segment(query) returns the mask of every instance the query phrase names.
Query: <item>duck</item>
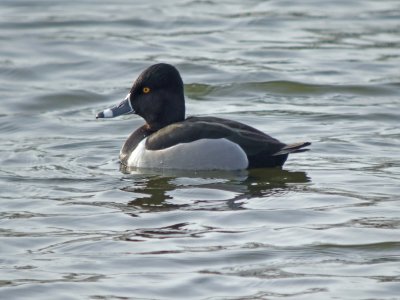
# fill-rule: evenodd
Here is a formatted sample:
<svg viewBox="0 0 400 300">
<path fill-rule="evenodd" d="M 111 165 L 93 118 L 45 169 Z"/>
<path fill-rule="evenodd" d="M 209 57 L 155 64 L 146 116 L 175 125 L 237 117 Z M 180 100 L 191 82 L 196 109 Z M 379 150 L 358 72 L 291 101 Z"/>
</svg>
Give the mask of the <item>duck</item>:
<svg viewBox="0 0 400 300">
<path fill-rule="evenodd" d="M 142 72 L 134 82 L 127 96 L 119 104 L 98 112 L 95 119 L 112 118 L 129 114 L 135 114 L 143 118 L 145 123 L 130 134 L 120 150 L 119 159 L 122 165 L 128 167 L 152 169 L 210 170 L 239 170 L 257 168 L 281 168 L 286 161 L 289 154 L 308 151 L 309 142 L 303 142 L 288 144 L 282 142 L 255 128 L 237 121 L 213 116 L 185 116 L 185 107 L 184 84 L 179 71 L 173 65 L 165 63 L 158 63 L 150 66 Z"/>
</svg>

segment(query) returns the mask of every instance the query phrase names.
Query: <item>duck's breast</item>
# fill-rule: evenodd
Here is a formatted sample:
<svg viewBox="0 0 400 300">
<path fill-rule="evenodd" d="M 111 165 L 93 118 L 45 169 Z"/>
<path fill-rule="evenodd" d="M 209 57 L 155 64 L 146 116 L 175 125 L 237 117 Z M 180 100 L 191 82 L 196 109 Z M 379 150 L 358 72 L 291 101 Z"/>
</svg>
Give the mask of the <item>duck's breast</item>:
<svg viewBox="0 0 400 300">
<path fill-rule="evenodd" d="M 160 150 L 150 150 L 146 149 L 146 139 L 142 140 L 131 154 L 127 162 L 128 166 L 142 168 L 171 169 L 198 170 L 235 170 L 246 169 L 248 166 L 248 159 L 246 154 L 240 146 L 226 139 L 200 139 L 192 142 L 179 144 Z"/>
</svg>

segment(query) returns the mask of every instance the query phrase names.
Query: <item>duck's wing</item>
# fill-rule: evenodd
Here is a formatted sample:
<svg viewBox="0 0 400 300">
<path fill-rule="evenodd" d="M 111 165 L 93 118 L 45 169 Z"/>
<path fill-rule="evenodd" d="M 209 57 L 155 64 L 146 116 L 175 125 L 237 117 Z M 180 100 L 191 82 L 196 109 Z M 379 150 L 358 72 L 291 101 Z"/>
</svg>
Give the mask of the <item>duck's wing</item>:
<svg viewBox="0 0 400 300">
<path fill-rule="evenodd" d="M 252 127 L 236 121 L 213 117 L 189 117 L 184 121 L 172 124 L 163 128 L 149 136 L 146 142 L 146 148 L 150 150 L 157 150 L 164 149 L 182 143 L 187 143 L 201 139 L 218 139 L 225 138 L 239 145 L 246 153 L 249 156 L 260 154 L 267 155 L 273 155 L 283 149 L 287 145 Z"/>
</svg>

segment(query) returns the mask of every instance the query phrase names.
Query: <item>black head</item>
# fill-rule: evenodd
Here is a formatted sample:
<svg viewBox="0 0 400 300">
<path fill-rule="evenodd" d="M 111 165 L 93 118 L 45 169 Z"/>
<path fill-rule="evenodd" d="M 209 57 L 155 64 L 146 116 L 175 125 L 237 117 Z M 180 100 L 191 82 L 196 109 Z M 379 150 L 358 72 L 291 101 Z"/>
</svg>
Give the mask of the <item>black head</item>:
<svg viewBox="0 0 400 300">
<path fill-rule="evenodd" d="M 151 129 L 157 130 L 167 125 L 184 120 L 185 116 L 184 88 L 182 79 L 177 69 L 171 65 L 163 63 L 159 63 L 151 66 L 142 72 L 133 85 L 130 92 L 131 105 L 135 112 L 139 115 L 144 118 Z"/>
<path fill-rule="evenodd" d="M 141 73 L 134 83 L 127 97 L 120 105 L 97 114 L 97 118 L 112 117 L 128 113 L 135 113 L 144 118 L 150 129 L 155 131 L 170 124 L 184 120 L 185 116 L 185 107 L 183 82 L 177 69 L 171 65 L 163 63 L 159 63 L 151 66 Z"/>
</svg>

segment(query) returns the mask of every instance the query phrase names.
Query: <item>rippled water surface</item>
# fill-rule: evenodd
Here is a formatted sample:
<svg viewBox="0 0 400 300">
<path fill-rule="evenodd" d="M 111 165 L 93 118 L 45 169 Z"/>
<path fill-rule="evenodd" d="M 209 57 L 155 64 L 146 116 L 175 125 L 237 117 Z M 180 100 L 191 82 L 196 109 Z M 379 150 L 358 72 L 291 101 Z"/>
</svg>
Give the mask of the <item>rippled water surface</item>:
<svg viewBox="0 0 400 300">
<path fill-rule="evenodd" d="M 158 1 L 39 1 L 3 0 L 0 4 L 0 204 L 0 299 L 396 299 L 400 299 L 400 154 L 400 1 L 316 1 L 192 1 L 188 0 Z M 287 142 L 312 141 L 312 151 L 291 156 L 283 169 L 264 169 L 230 173 L 152 172 L 119 169 L 118 151 L 129 133 L 144 122 L 140 118 L 132 116 L 109 120 L 95 120 L 94 113 L 121 100 L 140 71 L 157 61 L 175 64 L 184 78 L 188 114 L 220 116 L 244 122 Z"/>
</svg>

